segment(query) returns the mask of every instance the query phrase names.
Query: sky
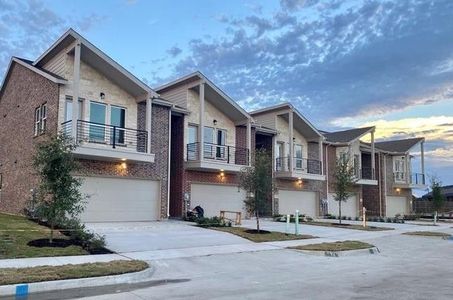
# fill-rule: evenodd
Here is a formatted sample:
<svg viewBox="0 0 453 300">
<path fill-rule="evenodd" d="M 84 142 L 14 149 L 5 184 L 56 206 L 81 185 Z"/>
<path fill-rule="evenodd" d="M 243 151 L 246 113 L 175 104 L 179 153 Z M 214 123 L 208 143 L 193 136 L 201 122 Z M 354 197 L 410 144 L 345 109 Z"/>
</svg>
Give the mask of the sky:
<svg viewBox="0 0 453 300">
<path fill-rule="evenodd" d="M 329 131 L 365 126 L 376 125 L 376 139 L 381 140 L 425 136 L 426 173 L 430 176 L 435 175 L 445 184 L 453 184 L 453 0 L 324 0 L 269 0 L 265 1 L 245 0 L 202 0 L 182 1 L 170 0 L 152 1 L 138 0 L 86 1 L 34 0 L 28 1 L 0 0 L 0 81 L 12 55 L 34 60 L 70 27 L 74 29 L 150 86 L 155 87 L 196 70 L 202 72 L 248 111 L 288 101 L 320 129 Z M 414 149 L 416 170 L 419 163 L 419 149 Z"/>
</svg>

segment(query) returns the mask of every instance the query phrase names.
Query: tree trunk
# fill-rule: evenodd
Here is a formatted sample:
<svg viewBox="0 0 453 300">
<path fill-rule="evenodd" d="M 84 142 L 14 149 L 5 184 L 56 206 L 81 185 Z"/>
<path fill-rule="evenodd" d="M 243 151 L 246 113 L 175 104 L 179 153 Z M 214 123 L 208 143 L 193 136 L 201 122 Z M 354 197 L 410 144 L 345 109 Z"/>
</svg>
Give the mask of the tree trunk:
<svg viewBox="0 0 453 300">
<path fill-rule="evenodd" d="M 50 232 L 49 243 L 52 244 L 53 242 L 54 227 L 54 223 L 52 222 L 51 221 Z"/>
<path fill-rule="evenodd" d="M 434 225 L 438 225 L 437 224 L 438 213 L 436 209 L 434 216 Z"/>
<path fill-rule="evenodd" d="M 260 233 L 260 227 L 259 218 L 259 214 L 257 210 L 255 214 L 256 216 L 257 231 L 257 233 Z"/>
<path fill-rule="evenodd" d="M 340 199 L 339 204 L 339 224 L 342 224 L 342 220 L 341 209 L 341 202 L 342 202 Z"/>
</svg>

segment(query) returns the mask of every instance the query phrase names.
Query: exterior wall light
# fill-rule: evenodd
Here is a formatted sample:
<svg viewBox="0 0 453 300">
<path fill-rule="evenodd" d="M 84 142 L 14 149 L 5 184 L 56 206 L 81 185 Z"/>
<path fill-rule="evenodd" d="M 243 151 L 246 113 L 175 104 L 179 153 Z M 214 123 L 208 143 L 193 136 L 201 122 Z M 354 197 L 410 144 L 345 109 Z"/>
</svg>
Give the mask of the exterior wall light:
<svg viewBox="0 0 453 300">
<path fill-rule="evenodd" d="M 101 92 L 100 95 L 100 99 L 104 100 L 105 98 L 105 93 Z"/>
<path fill-rule="evenodd" d="M 215 118 L 213 121 L 214 126 L 218 125 L 217 124 L 217 120 Z"/>
</svg>

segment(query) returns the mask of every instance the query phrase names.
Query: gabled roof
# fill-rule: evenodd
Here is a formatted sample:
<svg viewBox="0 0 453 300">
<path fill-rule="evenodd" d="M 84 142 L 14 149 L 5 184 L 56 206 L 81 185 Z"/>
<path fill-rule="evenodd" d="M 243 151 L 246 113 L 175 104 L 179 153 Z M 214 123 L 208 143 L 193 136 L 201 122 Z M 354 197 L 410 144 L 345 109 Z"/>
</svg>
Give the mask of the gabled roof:
<svg viewBox="0 0 453 300">
<path fill-rule="evenodd" d="M 375 130 L 375 127 L 365 127 L 361 128 L 358 128 L 340 131 L 334 132 L 324 132 L 324 136 L 326 137 L 326 141 L 332 143 L 350 143 L 358 139 L 359 139 L 366 134 L 371 132 Z"/>
<path fill-rule="evenodd" d="M 279 104 L 261 109 L 250 112 L 250 115 L 255 116 L 272 112 L 276 112 L 284 110 L 292 110 L 295 114 L 295 120 L 294 120 L 296 128 L 299 127 L 303 131 L 308 129 L 313 134 L 309 138 L 319 137 L 323 137 L 323 134 L 315 128 L 315 126 L 307 119 L 290 103 L 286 102 Z"/>
<path fill-rule="evenodd" d="M 42 76 L 48 79 L 53 82 L 60 84 L 63 84 L 68 82 L 63 78 L 57 75 L 42 68 L 34 66 L 32 61 L 22 58 L 16 57 L 12 57 L 6 71 L 2 84 L 0 88 L 0 96 L 2 95 L 5 87 L 10 75 L 10 72 L 14 63 L 16 63 Z"/>
<path fill-rule="evenodd" d="M 216 99 L 218 100 L 216 104 L 226 103 L 230 112 L 230 116 L 234 111 L 240 114 L 243 118 L 247 119 L 251 118 L 249 114 L 241 107 L 237 103 L 203 74 L 199 70 L 194 72 L 163 85 L 154 89 L 157 91 L 155 92 L 162 93 L 175 87 L 185 84 L 193 82 L 198 80 L 202 80 L 210 89 L 205 91 L 206 98 L 209 98 L 209 93 L 219 95 L 222 99 L 222 100 Z M 213 96 L 211 101 L 216 102 Z M 227 111 L 223 112 L 228 115 Z"/>
<path fill-rule="evenodd" d="M 405 153 L 407 152 L 416 145 L 421 142 L 424 141 L 424 138 L 410 138 L 412 139 L 407 139 L 388 141 L 376 142 L 374 146 L 385 151 L 396 153 Z"/>
<path fill-rule="evenodd" d="M 38 67 L 42 66 L 61 51 L 72 43 L 77 40 L 81 42 L 81 59 L 91 65 L 96 67 L 100 71 L 107 77 L 116 83 L 121 85 L 130 93 L 136 97 L 140 94 L 137 90 L 143 91 L 143 94 L 147 93 L 154 97 L 158 97 L 158 94 L 142 81 L 140 80 L 111 58 L 71 28 L 66 32 L 47 50 L 35 61 L 33 62 L 33 66 Z"/>
</svg>

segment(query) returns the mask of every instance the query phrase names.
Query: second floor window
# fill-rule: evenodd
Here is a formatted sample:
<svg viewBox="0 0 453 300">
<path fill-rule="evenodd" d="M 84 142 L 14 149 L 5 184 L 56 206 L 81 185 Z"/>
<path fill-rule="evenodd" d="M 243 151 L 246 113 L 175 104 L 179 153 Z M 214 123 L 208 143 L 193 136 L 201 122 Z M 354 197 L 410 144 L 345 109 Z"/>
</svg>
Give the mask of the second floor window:
<svg viewBox="0 0 453 300">
<path fill-rule="evenodd" d="M 47 126 L 47 103 L 45 103 L 35 109 L 34 118 L 34 136 L 37 136 L 42 134 L 46 132 Z"/>
</svg>

